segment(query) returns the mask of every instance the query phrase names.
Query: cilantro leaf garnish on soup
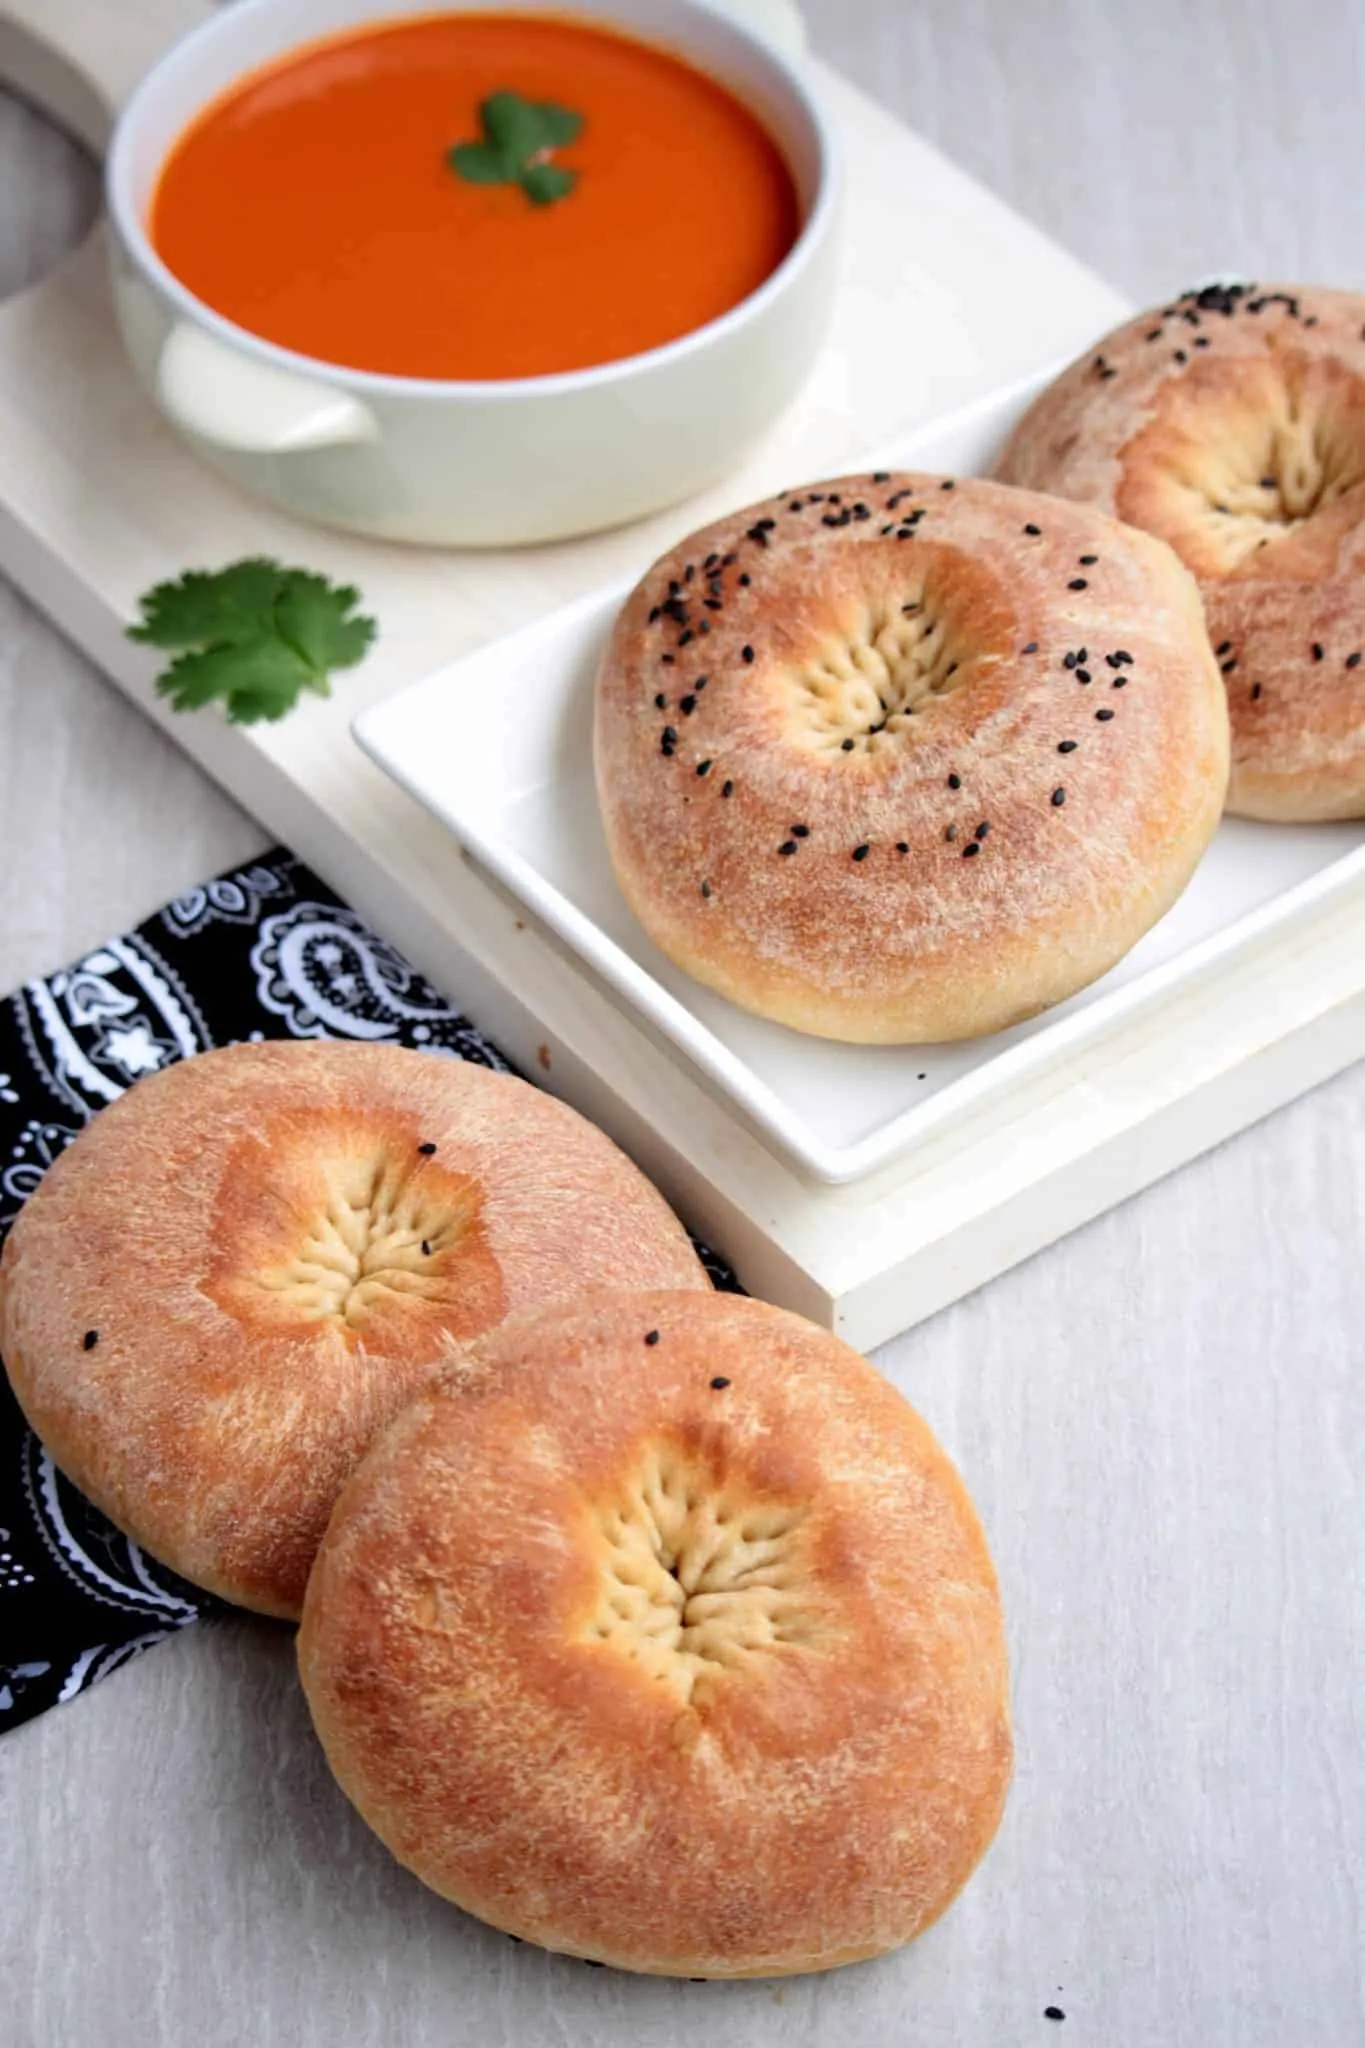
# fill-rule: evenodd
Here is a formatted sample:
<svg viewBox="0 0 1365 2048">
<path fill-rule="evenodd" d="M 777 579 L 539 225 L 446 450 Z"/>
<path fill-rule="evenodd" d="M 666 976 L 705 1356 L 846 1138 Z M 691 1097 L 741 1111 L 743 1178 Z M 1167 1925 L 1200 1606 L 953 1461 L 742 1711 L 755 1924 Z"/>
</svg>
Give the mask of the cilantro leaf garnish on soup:
<svg viewBox="0 0 1365 2048">
<path fill-rule="evenodd" d="M 662 346 L 723 315 L 753 293 L 784 260 L 800 232 L 800 208 L 791 168 L 761 120 L 725 87 L 669 51 L 570 15 L 488 12 L 409 17 L 371 24 L 301 48 L 241 79 L 199 115 L 171 148 L 152 199 L 148 228 L 159 255 L 190 292 L 237 325 L 294 352 L 359 370 L 435 379 L 501 380 L 589 368 Z"/>
<path fill-rule="evenodd" d="M 448 151 L 448 162 L 456 174 L 476 184 L 519 184 L 533 204 L 550 205 L 569 195 L 577 181 L 577 172 L 549 160 L 553 151 L 576 141 L 584 126 L 581 115 L 552 103 L 535 104 L 508 89 L 485 98 L 479 110 L 483 133 L 481 141 L 460 143 Z"/>
</svg>

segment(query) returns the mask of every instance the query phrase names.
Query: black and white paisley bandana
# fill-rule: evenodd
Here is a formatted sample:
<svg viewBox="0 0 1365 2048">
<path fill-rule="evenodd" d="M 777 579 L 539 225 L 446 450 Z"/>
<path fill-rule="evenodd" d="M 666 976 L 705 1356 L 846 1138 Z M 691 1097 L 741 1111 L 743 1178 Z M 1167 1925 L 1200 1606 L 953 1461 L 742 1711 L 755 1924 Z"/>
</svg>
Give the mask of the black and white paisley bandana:
<svg viewBox="0 0 1365 2048">
<path fill-rule="evenodd" d="M 247 1040 L 329 1038 L 392 1042 L 512 1072 L 501 1053 L 293 855 L 277 847 L 253 865 L 213 879 L 61 972 L 23 986 L 0 1009 L 0 1239 L 49 1164 L 93 1115 L 147 1073 L 208 1048 Z M 171 1633 L 218 1610 L 218 1603 L 184 1582 L 113 1527 L 60 1473 L 23 1419 L 5 1378 L 0 1374 L 0 1731 L 71 1698 Z M 699 1247 L 717 1286 L 736 1285 L 724 1263 Z"/>
</svg>

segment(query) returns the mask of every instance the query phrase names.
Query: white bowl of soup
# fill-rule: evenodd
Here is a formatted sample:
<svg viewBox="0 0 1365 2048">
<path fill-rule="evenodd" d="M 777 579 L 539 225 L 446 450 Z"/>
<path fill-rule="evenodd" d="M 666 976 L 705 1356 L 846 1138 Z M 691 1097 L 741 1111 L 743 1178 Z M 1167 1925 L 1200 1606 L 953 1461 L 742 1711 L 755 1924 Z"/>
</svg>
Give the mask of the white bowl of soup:
<svg viewBox="0 0 1365 2048">
<path fill-rule="evenodd" d="M 115 298 L 121 327 L 138 373 L 174 426 L 230 478 L 303 518 L 399 541 L 478 547 L 546 542 L 630 521 L 719 481 L 794 400 L 817 357 L 835 290 L 836 169 L 832 139 L 797 60 L 698 0 L 578 0 L 562 13 L 532 5 L 460 6 L 415 15 L 410 0 L 238 0 L 169 51 L 137 87 L 116 128 L 107 168 Z"/>
</svg>

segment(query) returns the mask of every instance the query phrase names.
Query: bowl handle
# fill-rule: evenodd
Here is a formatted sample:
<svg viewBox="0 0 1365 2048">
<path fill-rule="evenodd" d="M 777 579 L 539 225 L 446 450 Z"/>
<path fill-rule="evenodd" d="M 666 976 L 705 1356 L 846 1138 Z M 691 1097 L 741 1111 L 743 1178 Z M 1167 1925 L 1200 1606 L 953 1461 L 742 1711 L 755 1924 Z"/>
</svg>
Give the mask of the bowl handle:
<svg viewBox="0 0 1365 2048">
<path fill-rule="evenodd" d="M 253 360 L 248 354 L 183 321 L 174 326 L 163 346 L 156 369 L 157 398 L 169 418 L 184 431 L 223 449 L 241 453 L 282 453 L 378 440 L 380 426 L 364 402 L 325 382 Z"/>
<path fill-rule="evenodd" d="M 806 24 L 796 0 L 707 0 L 714 10 L 728 16 L 755 35 L 772 44 L 784 55 L 794 59 L 804 56 L 807 48 Z"/>
</svg>

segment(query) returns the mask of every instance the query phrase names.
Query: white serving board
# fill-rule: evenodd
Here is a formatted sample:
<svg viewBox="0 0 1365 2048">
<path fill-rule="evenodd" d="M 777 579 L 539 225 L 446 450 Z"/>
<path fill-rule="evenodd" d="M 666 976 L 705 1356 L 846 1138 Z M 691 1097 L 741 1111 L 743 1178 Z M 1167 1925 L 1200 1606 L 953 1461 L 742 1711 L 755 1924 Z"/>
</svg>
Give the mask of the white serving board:
<svg viewBox="0 0 1365 2048">
<path fill-rule="evenodd" d="M 289 842 L 506 1046 L 511 1055 L 611 1131 L 649 1170 L 690 1221 L 731 1255 L 749 1286 L 873 1346 L 1355 1058 L 1361 1042 L 1365 916 L 1333 903 L 1306 914 L 1276 975 L 1232 973 L 1188 1003 L 1158 1044 L 1139 1026 L 1093 1072 L 1086 1062 L 1016 1094 L 1008 1123 L 972 1115 L 933 1137 L 907 1173 L 883 1174 L 850 1189 L 819 1188 L 782 1163 L 651 1035 L 462 860 L 448 833 L 365 759 L 350 737 L 351 718 L 433 669 L 641 566 L 676 537 L 730 503 L 845 466 L 874 445 L 1076 351 L 1128 310 L 1120 297 L 846 83 L 817 66 L 817 78 L 847 142 L 848 256 L 829 346 L 805 400 L 725 490 L 629 531 L 552 549 L 465 557 L 374 546 L 303 528 L 233 493 L 176 445 L 132 383 L 112 328 L 97 237 L 55 276 L 0 309 L 0 564 L 156 722 L 273 832 Z M 214 714 L 174 719 L 153 695 L 151 660 L 122 636 L 140 590 L 193 564 L 211 565 L 263 550 L 358 583 L 384 626 L 379 651 L 326 702 L 311 703 L 276 728 L 231 729 Z M 206 0 L 0 0 L 0 71 L 99 148 L 113 107 L 170 35 L 203 17 Z"/>
<path fill-rule="evenodd" d="M 868 1047 L 809 1038 L 744 1012 L 691 979 L 653 946 L 616 886 L 596 798 L 592 755 L 593 679 L 627 585 L 613 585 L 399 692 L 357 720 L 356 736 L 375 760 L 450 830 L 469 853 L 648 1024 L 783 1157 L 818 1180 L 843 1185 L 896 1165 L 971 1112 L 1006 1118 L 1018 1088 L 1049 1070 L 1064 1073 L 1082 1052 L 1095 1056 L 1141 1012 L 1157 1033 L 1200 975 L 1219 975 L 1240 952 L 1268 960 L 1307 903 L 1365 887 L 1365 823 L 1292 828 L 1225 819 L 1193 882 L 1167 916 L 1110 973 L 1069 1001 L 1014 1029 L 963 1044 Z M 875 451 L 865 467 L 986 475 L 1015 422 L 1047 379 L 1045 374 Z"/>
</svg>

